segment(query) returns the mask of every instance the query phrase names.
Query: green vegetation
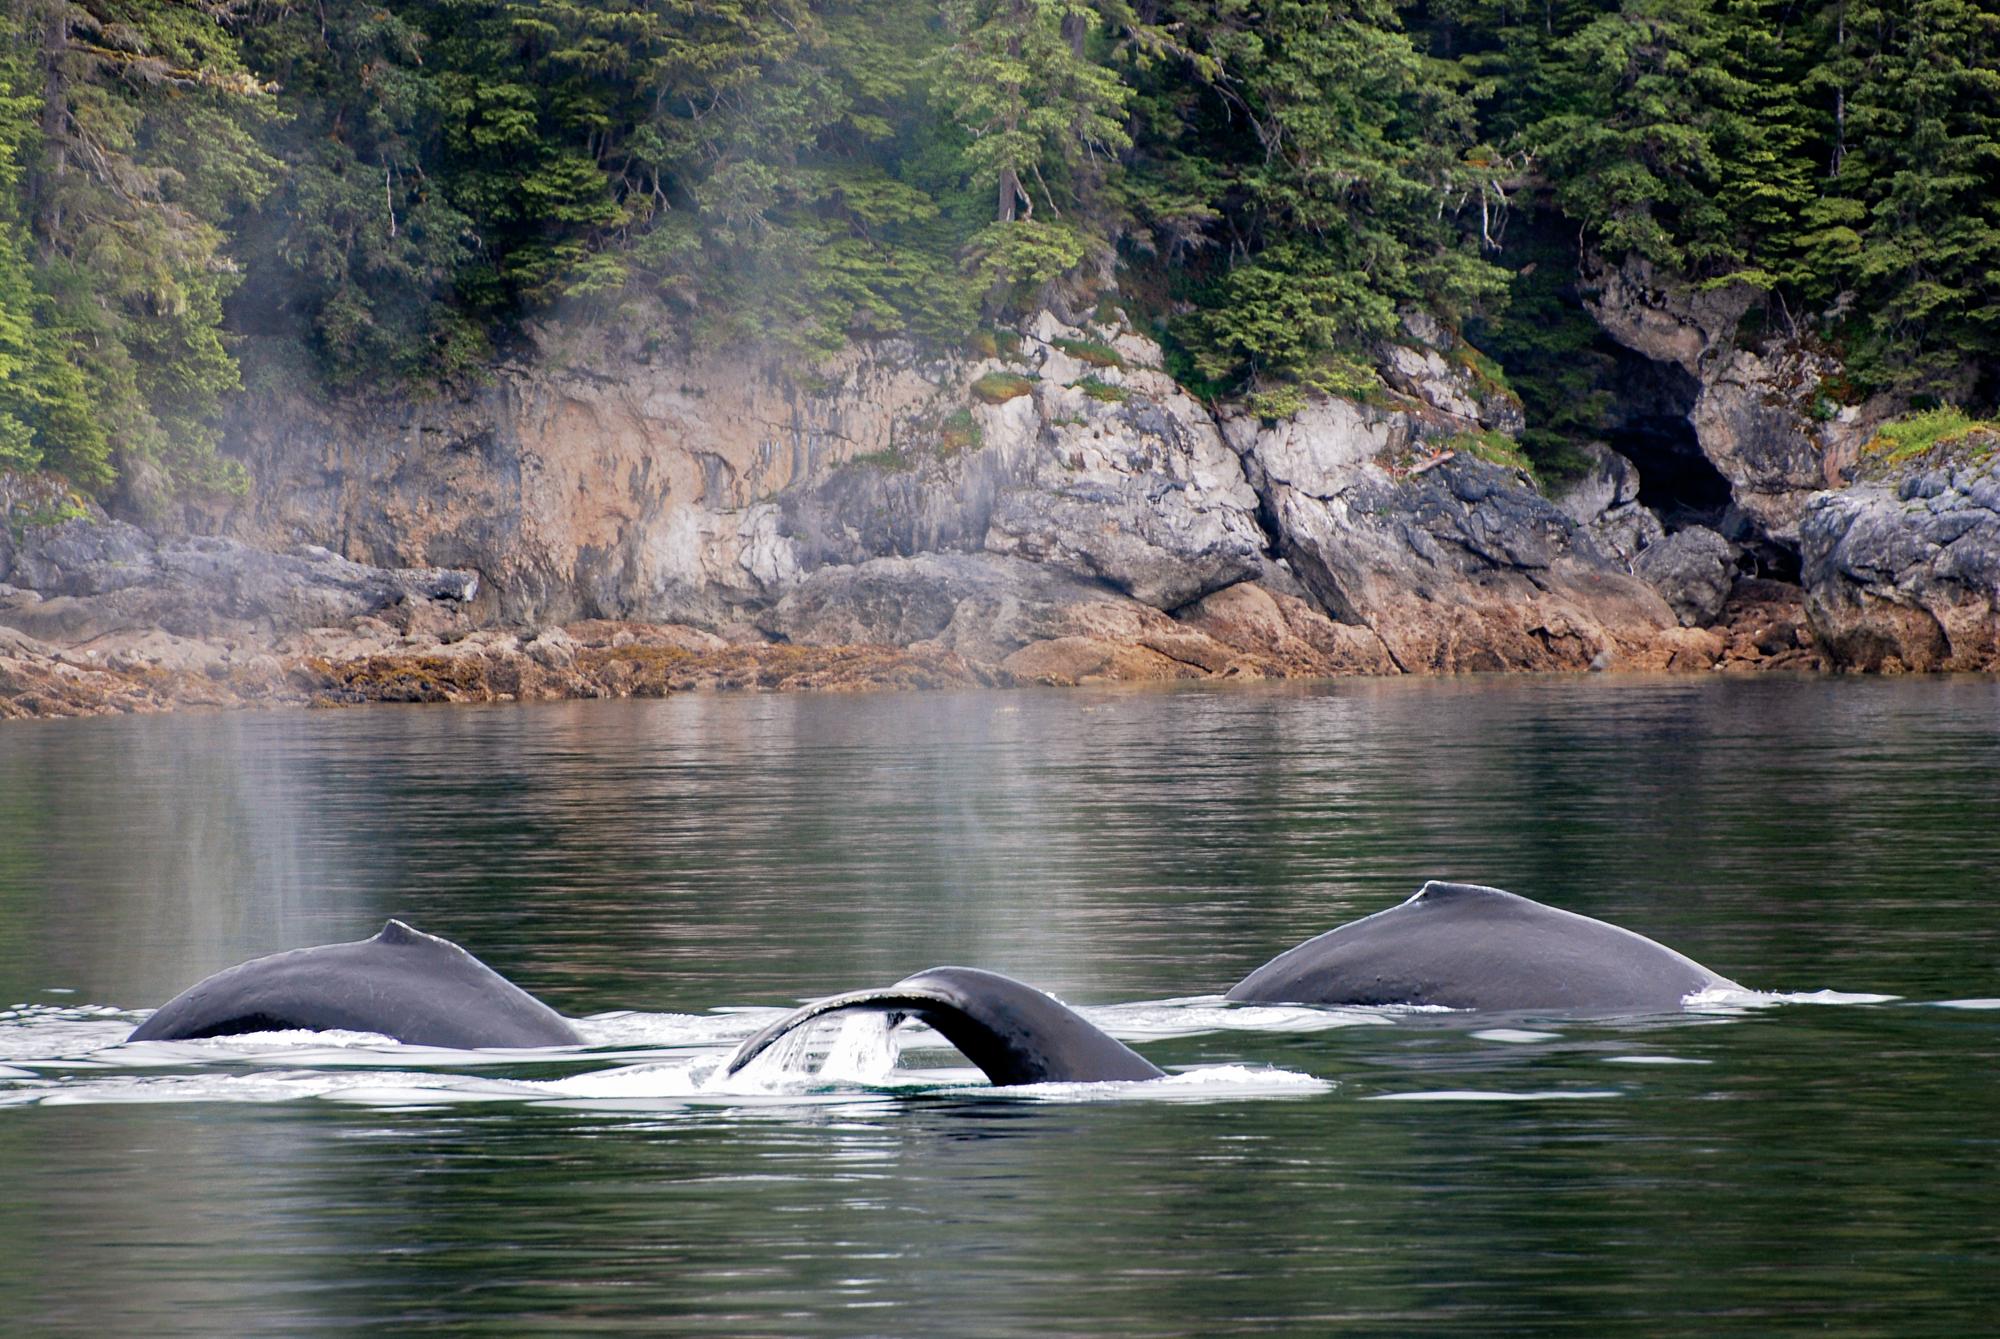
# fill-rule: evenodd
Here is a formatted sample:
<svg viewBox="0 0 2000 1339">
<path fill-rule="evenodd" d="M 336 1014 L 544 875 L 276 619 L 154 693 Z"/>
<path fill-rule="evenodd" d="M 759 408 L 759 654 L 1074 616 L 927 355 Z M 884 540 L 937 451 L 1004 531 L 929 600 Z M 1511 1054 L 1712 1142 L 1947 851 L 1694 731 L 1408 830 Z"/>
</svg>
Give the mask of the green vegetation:
<svg viewBox="0 0 2000 1339">
<path fill-rule="evenodd" d="M 1537 472 L 1534 463 L 1513 437 L 1494 429 L 1482 429 L 1477 432 L 1461 433 L 1434 444 L 1440 450 L 1469 455 L 1502 467 L 1519 470 L 1534 478 Z"/>
<path fill-rule="evenodd" d="M 1560 0 L 1527 8 L 1485 0 L 261 0 L 5 0 L 0 5 L 0 468 L 53 470 L 99 494 L 136 466 L 185 490 L 241 485 L 214 451 L 219 408 L 240 383 L 239 357 L 306 387 L 476 378 L 538 317 L 605 320 L 652 346 L 755 343 L 807 362 L 851 339 L 888 336 L 1008 358 L 1011 324 L 1044 304 L 1150 326 L 1197 394 L 1241 396 L 1266 418 L 1296 412 L 1308 391 L 1377 396 L 1371 351 L 1412 307 L 1465 330 L 1498 364 L 1461 353 L 1483 387 L 1517 391 L 1530 417 L 1522 447 L 1545 466 L 1597 426 L 1599 367 L 1573 284 L 1580 248 L 1648 257 L 1674 282 L 1751 287 L 1763 327 L 1815 342 L 1844 360 L 1847 402 L 1878 390 L 2000 401 L 2000 21 L 1976 0 Z M 1095 367 L 1119 366 L 1110 346 L 1079 340 L 1066 350 Z"/>
<path fill-rule="evenodd" d="M 1105 403 L 1123 404 L 1129 401 L 1132 393 L 1125 387 L 1109 384 L 1095 377 L 1085 377 L 1075 383 L 1075 388 L 1091 399 Z"/>
<path fill-rule="evenodd" d="M 973 335 L 967 346 L 976 357 L 1013 359 L 1018 356 L 1022 345 L 1022 338 L 1019 333 L 1008 330 L 979 330 Z"/>
<path fill-rule="evenodd" d="M 1108 345 L 1097 341 L 1057 339 L 1052 342 L 1057 349 L 1088 366 L 1102 369 L 1109 368 L 1123 369 L 1125 365 L 1121 356 Z"/>
<path fill-rule="evenodd" d="M 1487 0 L 1427 0 L 1420 21 L 1434 51 L 1447 51 L 1477 83 L 1484 136 L 1512 156 L 1531 155 L 1551 202 L 1595 246 L 1614 258 L 1633 251 L 1698 285 L 1746 284 L 1764 296 L 1765 320 L 1787 334 L 1824 337 L 1863 387 L 1941 392 L 1972 358 L 1990 385 L 2000 344 L 2000 27 L 1990 6 L 1963 0 L 1564 0 L 1525 10 Z"/>
<path fill-rule="evenodd" d="M 1948 449 L 1977 439 L 1983 448 L 1979 453 L 1982 457 L 1993 450 L 1993 439 L 2000 434 L 2000 425 L 1973 418 L 1955 406 L 1947 405 L 1905 416 L 1883 424 L 1864 449 L 1867 456 L 1885 466 L 1901 465 L 1925 456 L 1940 448 Z"/>
<path fill-rule="evenodd" d="M 219 397 L 240 383 L 222 326 L 223 303 L 240 278 L 225 249 L 233 213 L 263 196 L 278 164 L 256 140 L 271 101 L 208 6 L 191 3 L 76 4 L 55 0 L 15 0 L 0 16 L 0 464 L 56 469 L 87 489 L 110 483 L 116 455 L 151 458 L 184 484 L 230 487 L 240 478 L 213 455 Z"/>
<path fill-rule="evenodd" d="M 938 430 L 937 450 L 940 457 L 946 459 L 966 451 L 977 450 L 983 441 L 983 434 L 970 409 L 961 407 L 948 416 Z"/>
<path fill-rule="evenodd" d="M 977 379 L 969 389 L 973 397 L 987 404 L 1000 404 L 1032 393 L 1036 378 L 1005 372 L 990 372 Z"/>
</svg>

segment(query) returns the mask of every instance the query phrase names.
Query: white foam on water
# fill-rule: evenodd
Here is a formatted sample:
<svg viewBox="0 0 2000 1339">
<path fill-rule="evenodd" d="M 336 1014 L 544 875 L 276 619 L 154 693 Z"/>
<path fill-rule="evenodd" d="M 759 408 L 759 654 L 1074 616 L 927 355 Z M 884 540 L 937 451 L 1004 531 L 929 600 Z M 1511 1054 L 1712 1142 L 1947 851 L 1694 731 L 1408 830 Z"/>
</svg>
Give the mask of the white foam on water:
<svg viewBox="0 0 2000 1339">
<path fill-rule="evenodd" d="M 1700 991 L 1685 998 L 1684 1005 L 1691 1013 L 1734 1014 L 1788 1004 L 1831 1005 L 1869 1005 L 1893 1002 L 1902 998 L 1897 995 L 1838 991 L 1827 989 L 1808 992 L 1772 992 L 1727 988 Z"/>
<path fill-rule="evenodd" d="M 539 1093 L 560 1098 L 617 1100 L 635 1098 L 692 1097 L 704 1091 L 709 1079 L 719 1070 L 723 1061 L 719 1056 L 701 1060 L 671 1064 L 640 1064 L 589 1072 L 560 1079 L 539 1082 L 533 1085 Z"/>
<path fill-rule="evenodd" d="M 1362 1100 L 1373 1101 L 1445 1102 L 1527 1102 L 1604 1099 L 1623 1097 L 1623 1093 L 1613 1090 L 1553 1090 L 1522 1092 L 1509 1092 L 1462 1089 L 1423 1091 L 1373 1095 Z"/>
<path fill-rule="evenodd" d="M 1136 1003 L 1079 1008 L 1077 1012 L 1114 1037 L 1129 1041 L 1153 1040 L 1223 1032 L 1317 1032 L 1355 1026 L 1379 1026 L 1393 1024 L 1393 1015 L 1381 1009 L 1341 1008 L 1294 1005 L 1244 1005 L 1228 1003 L 1219 994 Z"/>
<path fill-rule="evenodd" d="M 1265 1066 L 1227 1064 L 1198 1067 L 1157 1079 L 1109 1082 L 1070 1082 L 1023 1085 L 992 1089 L 993 1094 L 1025 1100 L 1072 1102 L 1129 1101 L 1164 1102 L 1210 1102 L 1260 1098 L 1309 1096 L 1329 1091 L 1335 1086 L 1331 1081 L 1298 1072 Z"/>
<path fill-rule="evenodd" d="M 1473 1039 L 1508 1044 L 1526 1044 L 1561 1039 L 1561 1033 L 1509 1028 L 1495 1028 L 1476 1031 L 1470 1034 Z"/>
<path fill-rule="evenodd" d="M 236 1066 L 274 1062 L 328 1069 L 420 1065 L 426 1068 L 457 1069 L 544 1063 L 571 1063 L 587 1053 L 576 1047 L 465 1049 L 409 1045 L 379 1034 L 338 1030 L 286 1030 L 187 1040 L 123 1043 L 91 1053 L 90 1062 L 122 1068 L 212 1066 Z"/>
<path fill-rule="evenodd" d="M 884 1081 L 895 1070 L 901 1051 L 889 1019 L 883 1014 L 854 1014 L 842 1018 L 842 1027 L 819 1070 L 822 1081 L 842 1082 L 864 1085 Z"/>
<path fill-rule="evenodd" d="M 1992 1010 L 2000 1010 L 2000 998 L 1971 998 L 1933 1002 L 1933 1007 L 1975 1011 Z"/>
<path fill-rule="evenodd" d="M 674 1064 L 628 1066 L 531 1084 L 536 1105 L 617 1113 L 668 1111 L 693 1107 L 875 1107 L 895 1102 L 895 1091 L 828 1084 L 812 1073 L 794 1071 L 760 1072 L 757 1063 L 730 1077 L 721 1073 L 727 1055 L 718 1054 Z M 936 1084 L 908 1074 L 909 1085 L 933 1090 Z"/>
<path fill-rule="evenodd" d="M 0 1061 L 22 1061 L 83 1055 L 121 1042 L 136 1023 L 136 1015 L 103 1006 L 63 1007 L 44 1005 L 18 1005 L 0 1020 Z"/>
<path fill-rule="evenodd" d="M 704 1014 L 616 1011 L 570 1020 L 590 1046 L 711 1046 L 741 1041 L 788 1011 L 766 1008 L 722 1010 Z"/>
<path fill-rule="evenodd" d="M 1604 1057 L 1604 1063 L 1655 1066 L 1696 1065 L 1708 1065 L 1714 1063 L 1706 1059 L 1681 1057 L 1666 1055 L 1620 1055 Z"/>
</svg>

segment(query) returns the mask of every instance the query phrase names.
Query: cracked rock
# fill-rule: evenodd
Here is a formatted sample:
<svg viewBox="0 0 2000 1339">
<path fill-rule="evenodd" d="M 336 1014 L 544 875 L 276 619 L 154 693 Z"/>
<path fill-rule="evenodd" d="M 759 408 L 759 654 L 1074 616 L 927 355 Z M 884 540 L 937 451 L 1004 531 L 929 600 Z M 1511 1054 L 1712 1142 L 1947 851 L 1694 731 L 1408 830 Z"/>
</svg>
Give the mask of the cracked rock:
<svg viewBox="0 0 2000 1339">
<path fill-rule="evenodd" d="M 1867 481 L 1844 491 L 1817 495 L 1807 506 L 1800 527 L 1807 614 L 1816 637 L 1836 667 L 1867 670 L 1989 670 L 2000 668 L 2000 453 L 1983 460 L 1959 461 L 1917 469 L 1896 481 Z"/>
</svg>

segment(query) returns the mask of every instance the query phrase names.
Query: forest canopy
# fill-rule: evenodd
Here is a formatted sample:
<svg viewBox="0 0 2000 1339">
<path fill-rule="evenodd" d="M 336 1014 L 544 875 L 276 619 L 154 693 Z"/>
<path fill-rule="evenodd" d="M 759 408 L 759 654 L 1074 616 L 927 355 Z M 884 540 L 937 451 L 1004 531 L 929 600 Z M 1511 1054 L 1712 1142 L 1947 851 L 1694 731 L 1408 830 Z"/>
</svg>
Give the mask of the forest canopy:
<svg viewBox="0 0 2000 1339">
<path fill-rule="evenodd" d="M 942 346 L 1051 302 L 1081 311 L 1110 293 L 1167 339 L 1183 379 L 1207 393 L 1365 390 L 1371 350 L 1408 306 L 1502 331 L 1509 301 L 1524 375 L 1557 375 L 1569 312 L 1550 311 L 1549 274 L 1574 271 L 1580 248 L 1642 256 L 1690 284 L 1753 286 L 1769 328 L 1837 353 L 1856 388 L 1991 399 L 2000 346 L 2000 8 L 1963 0 L 1175 0 L 0 0 L 0 468 L 49 468 L 95 490 L 143 462 L 185 487 L 228 488 L 236 478 L 214 452 L 219 407 L 240 382 L 236 343 L 246 335 L 289 342 L 326 385 L 448 381 L 478 374 L 525 320 L 550 313 L 618 319 L 682 344 L 752 343 L 809 358 L 856 338 L 901 337 Z"/>
</svg>

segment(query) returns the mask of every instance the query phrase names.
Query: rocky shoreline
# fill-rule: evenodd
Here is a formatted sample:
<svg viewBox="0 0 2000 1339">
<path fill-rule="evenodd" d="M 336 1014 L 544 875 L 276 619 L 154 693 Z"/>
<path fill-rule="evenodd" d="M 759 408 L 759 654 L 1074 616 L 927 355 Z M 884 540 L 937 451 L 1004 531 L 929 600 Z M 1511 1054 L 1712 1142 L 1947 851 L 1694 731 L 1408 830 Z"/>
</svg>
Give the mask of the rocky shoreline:
<svg viewBox="0 0 2000 1339">
<path fill-rule="evenodd" d="M 326 707 L 393 702 L 510 702 L 662 696 L 683 692 L 1011 687 L 1214 680 L 1302 679 L 1407 673 L 1374 632 L 1333 621 L 1305 599 L 1241 581 L 1169 615 L 1096 587 L 1056 580 L 1021 559 L 985 556 L 883 561 L 773 613 L 801 629 L 864 628 L 886 607 L 902 621 L 905 642 L 783 641 L 738 634 L 737 641 L 690 625 L 595 619 L 531 627 L 480 627 L 471 573 L 363 567 L 313 547 L 281 555 L 218 539 L 151 545 L 141 531 L 96 519 L 67 522 L 30 556 L 56 595 L 0 585 L 0 719 L 142 713 L 191 709 Z M 1741 582 L 1716 628 L 1660 628 L 1658 637 L 1595 653 L 1593 669 L 1687 671 L 1822 668 L 1795 589 Z M 1592 644 L 1577 642 L 1561 667 L 1575 669 Z M 947 595 L 927 608 L 910 594 Z"/>
<path fill-rule="evenodd" d="M 1093 638 L 1047 641 L 1009 667 L 970 659 L 954 651 L 878 645 L 707 644 L 709 635 L 684 626 L 596 621 L 531 630 L 484 630 L 453 641 L 403 635 L 377 620 L 298 636 L 245 656 L 242 643 L 179 639 L 168 649 L 156 639 L 109 652 L 64 650 L 0 627 L 0 719 L 136 714 L 195 709 L 332 707 L 377 703 L 493 703 L 665 696 L 682 692 L 998 688 L 1210 680 L 1316 679 L 1359 674 L 1401 674 L 1394 666 L 1355 660 L 1286 621 L 1287 609 L 1251 604 L 1233 618 L 1217 610 L 1211 630 L 1117 644 Z M 1684 672 L 1822 668 L 1792 610 L 1748 607 L 1727 634 L 1620 669 Z M 166 667 L 184 658 L 200 667 Z"/>
<path fill-rule="evenodd" d="M 0 716 L 386 701 L 516 701 L 741 689 L 990 686 L 1482 672 L 2000 670 L 2000 441 L 1989 433 L 1893 466 L 1865 449 L 1885 405 L 1834 405 L 1822 388 L 1837 371 L 1823 356 L 1783 346 L 1736 347 L 1743 295 L 1683 292 L 1632 265 L 1591 275 L 1591 311 L 1634 370 L 1626 431 L 1594 446 L 1583 474 L 1544 491 L 1515 449 L 1522 406 L 1459 335 L 1414 312 L 1377 355 L 1387 389 L 1362 402 L 1320 397 L 1282 421 L 1194 398 L 1165 372 L 1163 351 L 1113 312 L 1066 323 L 1050 313 L 965 358 L 925 358 L 900 345 L 858 346 L 812 379 L 739 361 L 670 358 L 622 347 L 604 330 L 542 330 L 536 354 L 461 398 L 422 402 L 244 397 L 229 442 L 253 479 L 247 496 L 215 512 L 152 510 L 143 527 L 79 502 L 52 480 L 0 478 Z"/>
</svg>

